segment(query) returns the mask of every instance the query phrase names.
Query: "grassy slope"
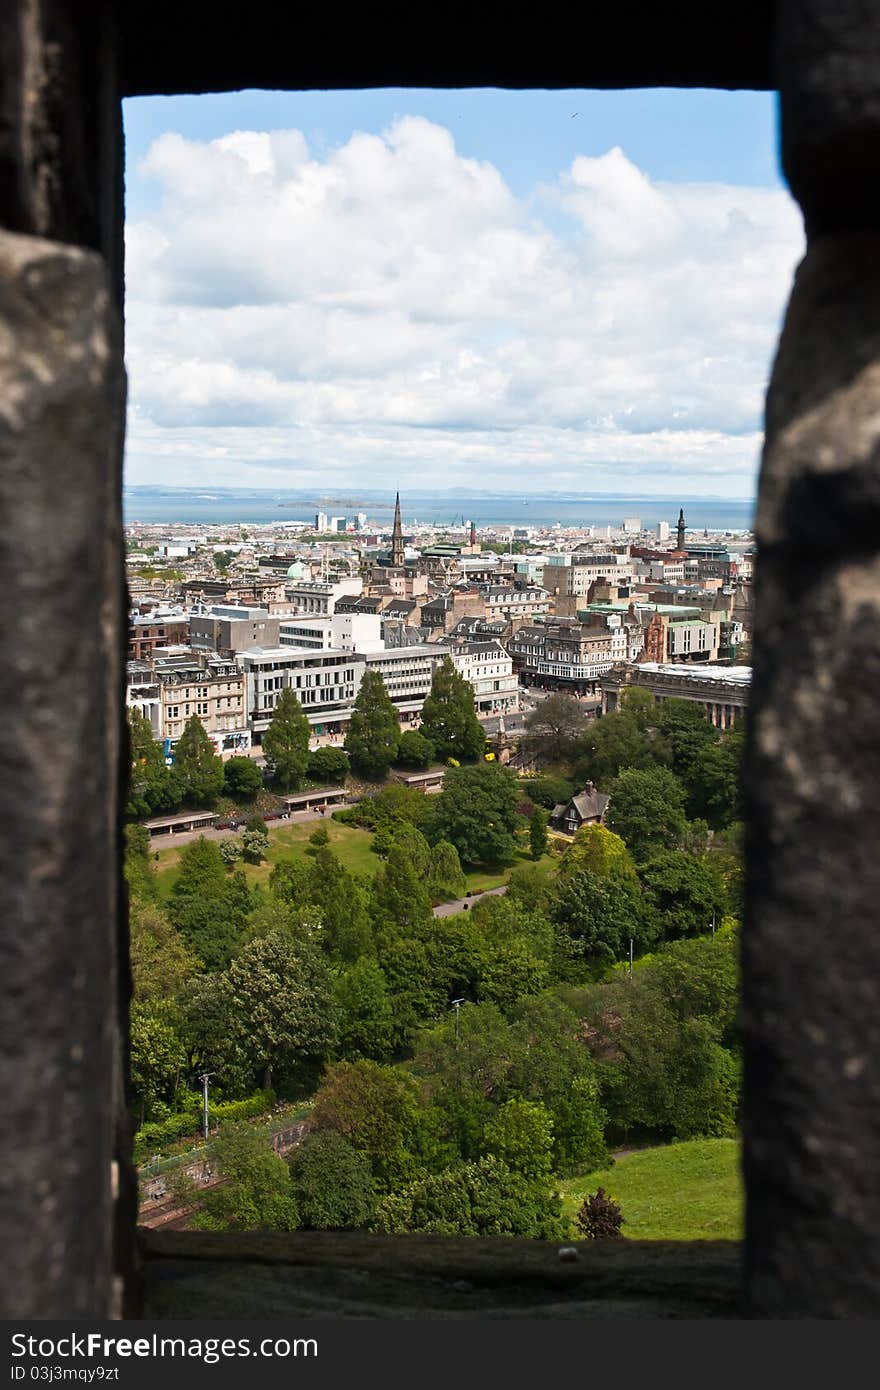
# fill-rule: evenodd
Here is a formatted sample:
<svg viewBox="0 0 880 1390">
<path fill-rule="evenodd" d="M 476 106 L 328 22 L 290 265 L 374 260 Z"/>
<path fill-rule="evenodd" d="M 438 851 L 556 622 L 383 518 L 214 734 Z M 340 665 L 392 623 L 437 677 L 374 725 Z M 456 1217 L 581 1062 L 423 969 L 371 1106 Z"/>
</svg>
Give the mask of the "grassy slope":
<svg viewBox="0 0 880 1390">
<path fill-rule="evenodd" d="M 692 1141 L 635 1152 L 617 1159 L 612 1168 L 560 1183 L 565 1212 L 573 1217 L 585 1195 L 601 1186 L 619 1202 L 625 1218 L 623 1235 L 635 1239 L 742 1239 L 743 1219 L 742 1185 L 739 1170 L 739 1142 L 729 1138 Z"/>
<path fill-rule="evenodd" d="M 362 876 L 371 876 L 379 866 L 380 861 L 370 848 L 372 833 L 364 829 L 343 825 L 327 817 L 322 821 L 311 821 L 295 823 L 269 824 L 270 844 L 268 861 L 258 866 L 239 863 L 251 884 L 267 882 L 272 867 L 278 860 L 290 856 L 304 858 L 310 834 L 320 825 L 325 825 L 329 833 L 330 847 L 349 871 Z M 181 850 L 175 846 L 158 851 L 157 875 L 160 897 L 164 899 L 170 894 Z M 468 888 L 474 892 L 503 885 L 510 871 L 503 869 L 492 872 L 477 868 L 467 874 Z M 516 864 L 533 863 L 527 851 L 517 851 Z M 559 862 L 554 856 L 548 855 L 538 862 L 545 866 Z"/>
</svg>

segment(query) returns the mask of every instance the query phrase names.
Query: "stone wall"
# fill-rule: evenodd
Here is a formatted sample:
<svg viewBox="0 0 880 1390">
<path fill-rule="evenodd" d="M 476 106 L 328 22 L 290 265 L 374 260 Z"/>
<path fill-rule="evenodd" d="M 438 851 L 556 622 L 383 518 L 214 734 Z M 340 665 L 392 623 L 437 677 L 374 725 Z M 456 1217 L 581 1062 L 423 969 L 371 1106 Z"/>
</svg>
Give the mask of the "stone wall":
<svg viewBox="0 0 880 1390">
<path fill-rule="evenodd" d="M 0 1186 L 2 1316 L 99 1317 L 136 1307 L 134 1197 L 124 1099 L 127 969 L 117 816 L 126 761 L 121 739 L 123 623 L 121 471 L 125 387 L 122 360 L 122 94 L 270 87 L 435 86 L 780 86 L 784 168 L 805 214 L 810 246 L 797 280 L 771 385 L 759 521 L 749 798 L 749 902 L 744 951 L 749 1309 L 758 1316 L 877 1316 L 880 1312 L 879 933 L 873 928 L 880 888 L 877 836 L 880 529 L 880 185 L 880 15 L 877 0 L 753 0 L 736 6 L 705 0 L 607 6 L 526 3 L 309 7 L 226 0 L 5 0 L 0 16 L 0 574 L 16 626 L 5 627 L 0 672 L 4 777 L 0 783 L 0 862 L 6 963 L 0 979 L 3 1113 L 11 1143 Z M 42 679 L 62 666 L 64 682 Z"/>
</svg>

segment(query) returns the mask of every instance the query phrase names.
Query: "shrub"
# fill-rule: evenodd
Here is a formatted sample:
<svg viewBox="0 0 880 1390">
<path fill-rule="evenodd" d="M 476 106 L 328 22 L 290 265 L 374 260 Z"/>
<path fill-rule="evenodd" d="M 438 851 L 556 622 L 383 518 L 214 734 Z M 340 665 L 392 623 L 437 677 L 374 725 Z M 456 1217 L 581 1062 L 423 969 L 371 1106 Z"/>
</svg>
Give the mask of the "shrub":
<svg viewBox="0 0 880 1390">
<path fill-rule="evenodd" d="M 247 863 L 258 864 L 267 857 L 269 848 L 269 838 L 265 830 L 247 829 L 242 837 L 243 856 Z"/>
<path fill-rule="evenodd" d="M 610 1239 L 623 1239 L 620 1230 L 624 1220 L 619 1204 L 599 1187 L 596 1193 L 590 1195 L 585 1199 L 576 1216 L 577 1229 L 582 1238 L 591 1240 Z"/>
<path fill-rule="evenodd" d="M 237 838 L 225 838 L 220 844 L 219 848 L 221 857 L 226 865 L 231 865 L 237 862 L 241 858 L 243 850 L 243 846 L 241 840 Z"/>
<path fill-rule="evenodd" d="M 330 837 L 326 825 L 321 824 L 309 835 L 309 841 L 310 849 L 306 852 L 314 854 L 320 849 L 328 845 Z"/>
</svg>

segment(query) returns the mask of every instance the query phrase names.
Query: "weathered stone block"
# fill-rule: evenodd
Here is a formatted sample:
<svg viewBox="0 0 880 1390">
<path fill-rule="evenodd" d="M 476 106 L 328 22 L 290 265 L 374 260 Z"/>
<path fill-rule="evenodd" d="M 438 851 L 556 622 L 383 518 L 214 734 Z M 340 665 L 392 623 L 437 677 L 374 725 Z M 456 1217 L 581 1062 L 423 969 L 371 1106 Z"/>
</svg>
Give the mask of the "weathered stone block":
<svg viewBox="0 0 880 1390">
<path fill-rule="evenodd" d="M 3 968 L 0 972 L 0 1045 L 5 1153 L 0 1175 L 2 1317 L 106 1316 L 112 1299 L 112 1162 L 123 1093 L 117 983 L 118 779 L 121 687 L 121 456 L 125 393 L 119 322 L 103 260 L 92 253 L 35 238 L 0 233 L 0 588 L 7 610 L 0 667 L 0 889 L 3 906 Z"/>
<path fill-rule="evenodd" d="M 764 1316 L 875 1317 L 880 1313 L 880 977 L 880 798 L 880 240 L 878 236 L 824 238 L 811 247 L 798 273 L 768 397 L 767 436 L 759 505 L 754 662 L 747 783 L 749 913 L 744 938 L 746 1101 L 747 1254 L 752 1303 Z"/>
</svg>

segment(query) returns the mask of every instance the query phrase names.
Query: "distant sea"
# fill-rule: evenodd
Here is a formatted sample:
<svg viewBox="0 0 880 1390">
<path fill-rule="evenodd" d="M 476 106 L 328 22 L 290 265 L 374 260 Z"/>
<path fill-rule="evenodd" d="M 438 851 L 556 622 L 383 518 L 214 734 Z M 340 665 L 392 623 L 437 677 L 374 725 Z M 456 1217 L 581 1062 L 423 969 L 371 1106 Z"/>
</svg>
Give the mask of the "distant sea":
<svg viewBox="0 0 880 1390">
<path fill-rule="evenodd" d="M 431 493 L 405 491 L 400 499 L 404 526 L 418 523 L 450 527 L 471 520 L 478 526 L 553 526 L 621 525 L 625 518 L 638 517 L 646 529 L 665 519 L 673 530 L 682 506 L 688 528 L 715 531 L 740 531 L 752 528 L 755 502 L 719 497 L 556 493 L 547 494 Z M 395 493 L 377 490 L 320 492 L 223 488 L 169 488 L 154 486 L 132 486 L 124 489 L 125 522 L 199 524 L 312 522 L 317 511 L 350 518 L 362 511 L 378 528 L 390 527 Z"/>
</svg>

